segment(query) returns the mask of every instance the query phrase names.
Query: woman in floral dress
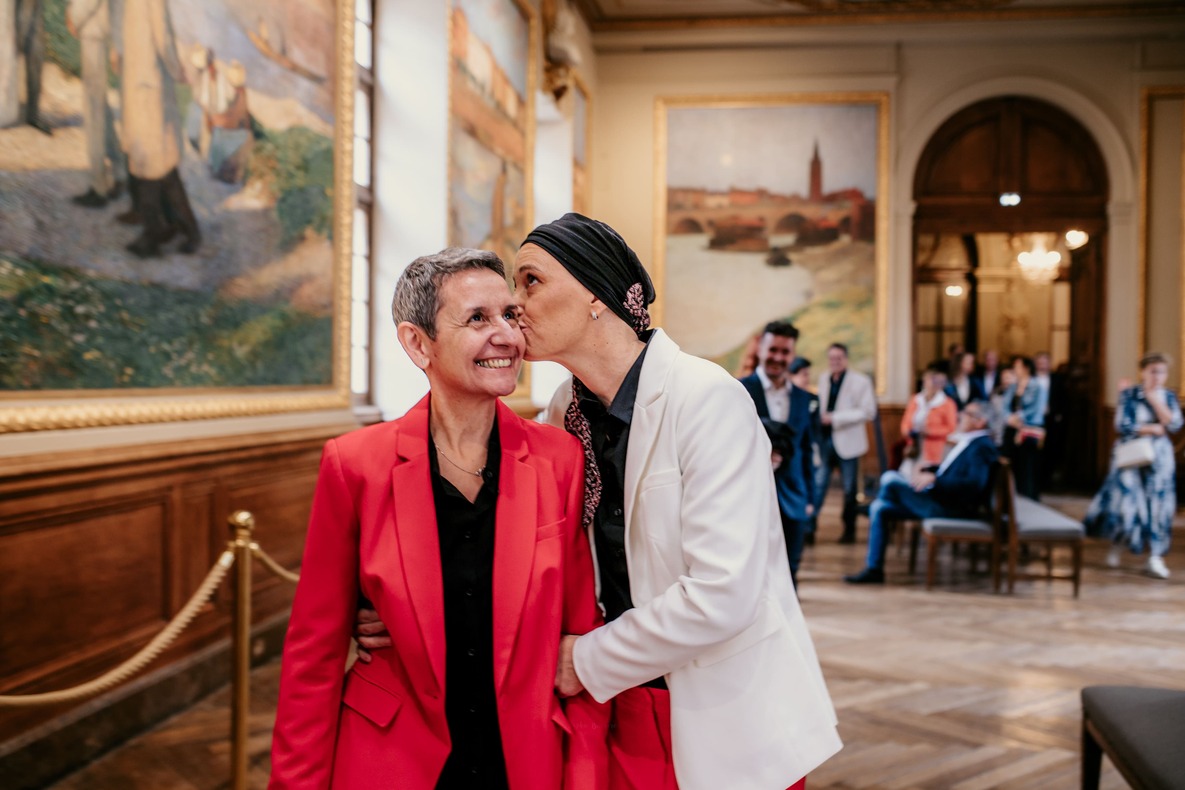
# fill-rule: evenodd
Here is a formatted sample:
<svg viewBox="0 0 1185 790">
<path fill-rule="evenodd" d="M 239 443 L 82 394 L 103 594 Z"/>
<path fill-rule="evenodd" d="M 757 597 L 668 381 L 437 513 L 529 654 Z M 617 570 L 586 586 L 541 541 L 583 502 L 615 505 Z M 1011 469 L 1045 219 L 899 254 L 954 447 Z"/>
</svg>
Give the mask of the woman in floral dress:
<svg viewBox="0 0 1185 790">
<path fill-rule="evenodd" d="M 1176 508 L 1174 449 L 1169 435 L 1182 428 L 1182 412 L 1177 396 L 1165 388 L 1169 359 L 1165 354 L 1153 352 L 1140 359 L 1141 384 L 1123 390 L 1116 414 L 1117 445 L 1144 436 L 1151 437 L 1154 448 L 1154 460 L 1147 466 L 1116 468 L 1113 454 L 1111 469 L 1101 489 L 1092 502 L 1085 520 L 1089 533 L 1112 536 L 1113 545 L 1107 559 L 1108 567 L 1119 567 L 1124 544 L 1134 553 L 1139 555 L 1147 543 L 1149 554 L 1146 569 L 1150 575 L 1164 579 L 1170 575 L 1163 559 L 1170 546 L 1172 523 Z"/>
</svg>

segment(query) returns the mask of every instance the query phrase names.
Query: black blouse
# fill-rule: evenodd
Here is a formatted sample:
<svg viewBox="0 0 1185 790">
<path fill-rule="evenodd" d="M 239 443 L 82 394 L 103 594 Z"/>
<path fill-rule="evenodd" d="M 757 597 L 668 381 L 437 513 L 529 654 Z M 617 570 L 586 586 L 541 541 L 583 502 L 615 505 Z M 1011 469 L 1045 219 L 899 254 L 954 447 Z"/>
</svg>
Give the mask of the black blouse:
<svg viewBox="0 0 1185 790">
<path fill-rule="evenodd" d="M 445 707 L 452 748 L 436 786 L 438 790 L 505 789 L 508 785 L 495 697 L 493 655 L 493 571 L 500 446 L 496 420 L 490 435 L 482 488 L 472 503 L 441 475 L 436 445 L 429 439 L 431 474 L 439 538 L 444 597 L 446 652 Z"/>
</svg>

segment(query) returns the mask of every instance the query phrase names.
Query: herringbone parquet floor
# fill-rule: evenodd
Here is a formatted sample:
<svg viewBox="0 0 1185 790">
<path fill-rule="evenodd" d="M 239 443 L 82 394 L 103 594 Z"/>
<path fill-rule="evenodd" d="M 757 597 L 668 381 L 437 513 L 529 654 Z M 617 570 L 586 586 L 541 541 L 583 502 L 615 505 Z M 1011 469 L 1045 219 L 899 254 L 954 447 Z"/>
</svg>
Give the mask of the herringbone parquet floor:
<svg viewBox="0 0 1185 790">
<path fill-rule="evenodd" d="M 1177 529 L 1178 547 L 1167 559 L 1176 576 L 1168 583 L 1143 577 L 1134 558 L 1120 571 L 1104 568 L 1105 544 L 1089 544 L 1081 598 L 1073 600 L 1068 582 L 1019 582 L 1015 595 L 992 595 L 989 577 L 968 575 L 962 556 L 953 563 L 944 554 L 939 587 L 927 593 L 921 576 L 908 576 L 906 558 L 890 548 L 889 583 L 882 588 L 846 586 L 839 577 L 861 567 L 864 546 L 837 546 L 838 520 L 828 507 L 817 546 L 808 549 L 800 579 L 802 601 L 838 711 L 845 750 L 810 775 L 810 789 L 845 788 L 984 790 L 991 788 L 1071 789 L 1079 786 L 1079 688 L 1095 683 L 1185 687 L 1185 552 L 1180 547 L 1185 530 Z M 224 689 L 59 783 L 53 790 L 211 790 L 228 787 L 228 693 Z M 265 787 L 279 663 L 273 661 L 253 673 L 252 787 Z M 1077 517 L 1084 510 L 1085 500 L 1049 497 L 1046 501 Z M 1104 760 L 1103 788 L 1126 787 L 1116 771 Z"/>
</svg>

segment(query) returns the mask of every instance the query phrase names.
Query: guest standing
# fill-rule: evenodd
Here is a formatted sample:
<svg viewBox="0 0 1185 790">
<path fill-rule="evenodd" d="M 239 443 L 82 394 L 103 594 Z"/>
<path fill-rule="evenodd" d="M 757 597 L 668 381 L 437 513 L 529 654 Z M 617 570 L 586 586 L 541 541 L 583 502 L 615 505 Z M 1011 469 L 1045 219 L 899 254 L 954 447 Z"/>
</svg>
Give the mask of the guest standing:
<svg viewBox="0 0 1185 790">
<path fill-rule="evenodd" d="M 1170 547 L 1172 523 L 1176 509 L 1175 466 L 1173 446 L 1169 434 L 1180 430 L 1183 422 L 1180 404 L 1176 394 L 1165 388 L 1168 372 L 1169 358 L 1161 353 L 1153 352 L 1140 359 L 1141 383 L 1122 391 L 1115 419 L 1117 437 L 1116 448 L 1122 442 L 1148 438 L 1153 446 L 1153 461 L 1145 466 L 1117 467 L 1113 456 L 1110 471 L 1101 489 L 1092 502 L 1085 520 L 1089 533 L 1111 536 L 1114 544 L 1107 558 L 1108 567 L 1119 567 L 1124 545 L 1135 555 L 1148 548 L 1147 573 L 1164 580 L 1170 573 L 1163 560 Z"/>
<path fill-rule="evenodd" d="M 819 403 L 825 404 L 821 418 L 821 464 L 817 472 L 815 511 L 819 513 L 833 470 L 840 468 L 843 491 L 843 530 L 839 542 L 845 544 L 855 543 L 857 508 L 857 489 L 860 459 L 868 451 L 868 444 L 866 424 L 876 417 L 877 407 L 871 379 L 867 375 L 850 369 L 848 350 L 843 343 L 833 343 L 827 351 L 829 371 L 820 376 L 818 390 Z"/>
<path fill-rule="evenodd" d="M 907 438 L 907 445 L 917 450 L 916 456 L 920 467 L 935 466 L 941 464 L 947 445 L 947 437 L 957 428 L 958 414 L 955 401 L 944 390 L 945 376 L 942 370 L 932 367 L 923 373 L 921 390 L 909 401 L 901 423 L 901 435 Z"/>
<path fill-rule="evenodd" d="M 741 379 L 741 383 L 752 398 L 772 446 L 772 462 L 783 531 L 785 537 L 792 580 L 797 588 L 797 573 L 813 510 L 815 465 L 814 446 L 819 427 L 818 398 L 813 394 L 794 385 L 789 374 L 790 361 L 794 359 L 798 330 L 788 322 L 776 321 L 766 325 L 758 347 L 759 367 L 754 374 Z"/>
<path fill-rule="evenodd" d="M 1014 469 L 1018 494 L 1035 500 L 1039 499 L 1039 458 L 1045 435 L 1045 417 L 1049 391 L 1035 380 L 1036 367 L 1034 361 L 1027 357 L 1015 357 L 1011 367 L 1017 380 L 1003 395 L 1003 405 L 1006 415 L 1003 443 L 1003 453 L 1010 458 Z"/>
</svg>

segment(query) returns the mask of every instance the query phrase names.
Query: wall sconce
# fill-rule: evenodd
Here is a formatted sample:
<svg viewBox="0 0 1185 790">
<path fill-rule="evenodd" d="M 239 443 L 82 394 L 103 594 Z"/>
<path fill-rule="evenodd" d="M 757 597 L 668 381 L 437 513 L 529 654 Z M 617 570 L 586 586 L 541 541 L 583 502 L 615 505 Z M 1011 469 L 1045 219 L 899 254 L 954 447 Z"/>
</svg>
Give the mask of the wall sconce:
<svg viewBox="0 0 1185 790">
<path fill-rule="evenodd" d="M 1084 231 L 1076 229 L 1070 229 L 1064 235 L 1064 241 L 1067 249 L 1072 250 L 1078 249 L 1086 244 L 1089 240 L 1089 235 Z"/>
</svg>

